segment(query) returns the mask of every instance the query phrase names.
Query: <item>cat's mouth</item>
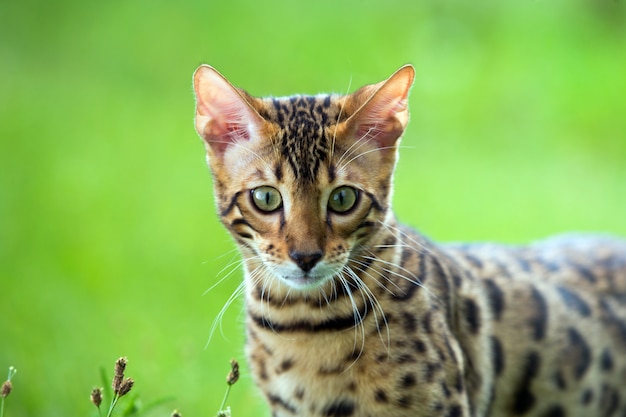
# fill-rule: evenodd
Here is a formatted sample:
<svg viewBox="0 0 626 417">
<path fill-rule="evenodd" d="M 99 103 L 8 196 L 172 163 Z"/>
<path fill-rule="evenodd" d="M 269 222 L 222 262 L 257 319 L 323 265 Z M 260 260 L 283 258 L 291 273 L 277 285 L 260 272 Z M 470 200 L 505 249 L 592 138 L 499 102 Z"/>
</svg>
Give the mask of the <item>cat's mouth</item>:
<svg viewBox="0 0 626 417">
<path fill-rule="evenodd" d="M 298 274 L 284 275 L 280 277 L 286 284 L 293 288 L 303 290 L 313 289 L 317 288 L 323 284 L 329 277 L 322 275 L 312 274 L 309 272 Z"/>
<path fill-rule="evenodd" d="M 272 271 L 275 278 L 279 280 L 284 284 L 293 289 L 305 291 L 318 289 L 339 273 L 340 269 L 337 265 L 320 262 L 312 270 L 305 271 L 292 265 L 287 265 L 276 268 Z"/>
</svg>

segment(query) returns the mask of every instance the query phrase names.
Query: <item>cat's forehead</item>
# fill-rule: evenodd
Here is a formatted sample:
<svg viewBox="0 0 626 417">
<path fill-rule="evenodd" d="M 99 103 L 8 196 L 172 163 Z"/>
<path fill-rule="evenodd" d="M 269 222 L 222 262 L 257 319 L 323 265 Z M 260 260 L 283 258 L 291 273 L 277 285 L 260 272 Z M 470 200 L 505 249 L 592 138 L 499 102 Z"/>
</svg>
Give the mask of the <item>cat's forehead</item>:
<svg viewBox="0 0 626 417">
<path fill-rule="evenodd" d="M 300 183 L 306 183 L 315 182 L 321 168 L 327 169 L 333 145 L 334 146 L 331 127 L 336 125 L 340 118 L 344 119 L 346 115 L 342 115 L 342 104 L 337 96 L 327 95 L 308 96 L 299 95 L 287 97 L 263 99 L 264 107 L 259 112 L 262 117 L 278 126 L 278 131 L 273 139 L 272 147 L 280 153 Z"/>
<path fill-rule="evenodd" d="M 329 126 L 337 123 L 338 118 L 342 110 L 343 101 L 341 96 L 326 94 L 319 95 L 296 95 L 285 97 L 273 97 L 263 99 L 264 107 L 260 112 L 263 117 L 287 129 L 293 130 L 300 128 L 303 124 L 314 127 L 317 126 Z"/>
</svg>

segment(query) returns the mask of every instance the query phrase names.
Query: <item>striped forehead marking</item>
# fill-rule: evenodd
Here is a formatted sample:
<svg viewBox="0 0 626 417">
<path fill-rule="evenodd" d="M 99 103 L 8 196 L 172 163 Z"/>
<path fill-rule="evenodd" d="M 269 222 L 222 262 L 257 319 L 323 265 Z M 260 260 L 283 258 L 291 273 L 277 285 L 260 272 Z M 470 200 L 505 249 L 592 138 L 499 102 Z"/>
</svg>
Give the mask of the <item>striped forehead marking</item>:
<svg viewBox="0 0 626 417">
<path fill-rule="evenodd" d="M 275 144 L 288 163 L 299 183 L 315 183 L 321 165 L 327 166 L 332 143 L 331 138 L 327 137 L 325 128 L 336 123 L 339 112 L 338 106 L 333 102 L 332 96 L 294 96 L 286 98 L 270 100 L 274 110 L 265 117 L 278 124 L 281 128 L 276 138 Z"/>
</svg>

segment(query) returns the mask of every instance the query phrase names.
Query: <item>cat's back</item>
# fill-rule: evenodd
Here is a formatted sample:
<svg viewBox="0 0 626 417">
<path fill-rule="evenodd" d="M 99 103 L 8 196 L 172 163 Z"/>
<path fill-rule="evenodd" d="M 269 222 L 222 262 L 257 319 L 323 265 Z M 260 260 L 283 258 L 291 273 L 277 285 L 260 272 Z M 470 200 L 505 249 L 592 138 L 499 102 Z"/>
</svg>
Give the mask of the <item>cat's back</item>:
<svg viewBox="0 0 626 417">
<path fill-rule="evenodd" d="M 509 245 L 489 243 L 452 243 L 441 245 L 442 250 L 475 276 L 484 279 L 496 279 L 502 281 L 513 281 L 542 286 L 569 286 L 599 295 L 626 295 L 626 240 L 608 235 L 574 234 L 565 234 L 556 236 L 524 245 Z"/>
<path fill-rule="evenodd" d="M 614 237 L 571 234 L 551 238 L 522 246 L 514 246 L 485 243 L 440 245 L 442 253 L 482 284 L 481 291 L 486 298 L 488 309 L 481 315 L 489 320 L 491 325 L 494 369 L 492 415 L 527 415 L 584 416 L 609 415 L 618 410 L 626 410 L 626 372 L 626 240 Z"/>
</svg>

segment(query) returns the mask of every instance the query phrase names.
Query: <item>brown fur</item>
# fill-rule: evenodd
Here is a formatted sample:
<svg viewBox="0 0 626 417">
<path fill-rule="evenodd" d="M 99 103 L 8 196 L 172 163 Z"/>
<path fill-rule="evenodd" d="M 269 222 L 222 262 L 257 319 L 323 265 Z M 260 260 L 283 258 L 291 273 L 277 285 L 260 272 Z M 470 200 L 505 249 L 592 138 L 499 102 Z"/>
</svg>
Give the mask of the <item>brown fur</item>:
<svg viewBox="0 0 626 417">
<path fill-rule="evenodd" d="M 438 245 L 396 222 L 390 207 L 392 180 L 399 140 L 408 120 L 407 96 L 415 71 L 406 65 L 384 82 L 364 87 L 349 96 L 296 96 L 284 98 L 255 98 L 233 86 L 211 67 L 201 66 L 193 77 L 197 100 L 196 128 L 205 141 L 220 217 L 238 243 L 245 260 L 248 355 L 254 378 L 266 397 L 273 416 L 521 416 L 544 417 L 626 415 L 626 241 L 604 237 L 562 236 L 524 247 L 483 244 L 465 245 Z M 358 195 L 355 205 L 344 212 L 333 211 L 328 201 L 341 186 L 351 186 Z M 273 211 L 260 210 L 251 191 L 267 185 L 280 194 L 281 205 Z"/>
</svg>

